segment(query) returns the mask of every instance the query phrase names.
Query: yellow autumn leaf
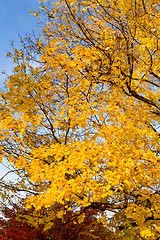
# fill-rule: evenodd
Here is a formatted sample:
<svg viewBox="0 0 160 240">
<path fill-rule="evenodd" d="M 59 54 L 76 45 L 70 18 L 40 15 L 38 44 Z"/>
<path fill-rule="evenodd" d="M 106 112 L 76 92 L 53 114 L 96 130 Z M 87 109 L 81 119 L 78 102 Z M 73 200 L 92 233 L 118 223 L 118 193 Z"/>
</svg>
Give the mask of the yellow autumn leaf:
<svg viewBox="0 0 160 240">
<path fill-rule="evenodd" d="M 81 213 L 83 214 L 80 214 L 80 217 L 79 215 L 77 219 L 79 224 L 80 224 L 84 221 L 85 215 L 85 213 Z"/>
</svg>

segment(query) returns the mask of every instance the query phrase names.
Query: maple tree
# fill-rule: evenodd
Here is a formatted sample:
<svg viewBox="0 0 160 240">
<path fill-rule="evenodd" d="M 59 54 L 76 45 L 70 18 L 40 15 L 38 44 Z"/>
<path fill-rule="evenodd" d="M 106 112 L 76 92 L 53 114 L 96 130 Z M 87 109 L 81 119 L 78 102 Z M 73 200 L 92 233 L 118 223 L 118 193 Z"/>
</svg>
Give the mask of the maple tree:
<svg viewBox="0 0 160 240">
<path fill-rule="evenodd" d="M 0 218 L 0 236 L 1 240 L 21 240 L 19 239 L 26 240 L 32 239 L 35 240 L 47 240 L 51 239 L 58 240 L 86 239 L 98 239 L 105 240 L 106 236 L 110 239 L 117 239 L 114 232 L 106 228 L 102 223 L 98 223 L 96 216 L 95 218 L 96 213 L 93 209 L 89 209 L 86 211 L 84 221 L 80 223 L 76 222 L 75 224 L 69 220 L 73 217 L 75 213 L 71 210 L 67 212 L 63 221 L 59 218 L 56 218 L 52 227 L 47 231 L 43 232 L 44 224 L 38 224 L 42 216 L 47 213 L 45 209 L 44 209 L 35 214 L 33 208 L 29 210 L 24 209 L 14 204 L 11 208 L 5 207 L 2 212 L 4 216 Z M 27 222 L 27 218 L 32 216 L 37 217 L 36 222 L 39 227 L 32 226 Z M 58 206 L 54 206 L 54 211 L 63 208 L 63 206 Z M 64 225 L 64 219 L 66 223 Z"/>
<path fill-rule="evenodd" d="M 158 239 L 160 222 L 160 205 L 159 176 L 160 170 L 159 143 L 160 89 L 159 91 L 160 69 L 159 31 L 160 25 L 159 0 L 137 0 L 133 1 L 113 0 L 63 0 L 42 4 L 40 9 L 33 12 L 44 25 L 40 36 L 29 35 L 21 39 L 22 47 L 7 55 L 13 58 L 16 65 L 12 75 L 6 79 L 5 88 L 1 93 L 1 124 L 0 128 L 1 156 L 2 160 L 7 159 L 21 177 L 17 185 L 10 188 L 15 193 L 22 188 L 28 192 L 26 203 L 28 207 L 34 205 L 37 211 L 42 207 L 49 208 L 57 203 L 64 204 L 69 210 L 71 201 L 76 205 L 75 211 L 80 223 L 84 218 L 84 213 L 89 208 L 96 209 L 99 213 L 97 218 L 118 231 L 118 235 L 124 239 L 132 238 L 153 239 Z M 57 216 L 63 218 L 66 212 L 60 211 L 47 217 L 47 227 L 51 228 L 54 220 Z M 46 224 L 46 217 L 41 220 Z M 83 212 L 79 208 L 83 206 Z"/>
<path fill-rule="evenodd" d="M 31 239 L 35 240 L 40 239 L 40 240 L 45 239 L 43 235 L 42 230 L 39 228 L 35 228 L 32 226 L 31 226 L 26 222 L 22 221 L 22 219 L 18 221 L 17 217 L 19 217 L 19 212 L 21 212 L 21 216 L 23 211 L 26 217 L 27 215 L 27 211 L 21 209 L 16 205 L 13 206 L 15 207 L 9 208 L 7 207 L 3 208 L 2 213 L 3 213 L 3 217 L 0 218 L 0 238 L 3 240 L 13 240 L 11 239 L 18 240 L 24 240 Z M 32 211 L 28 211 L 29 214 Z"/>
</svg>

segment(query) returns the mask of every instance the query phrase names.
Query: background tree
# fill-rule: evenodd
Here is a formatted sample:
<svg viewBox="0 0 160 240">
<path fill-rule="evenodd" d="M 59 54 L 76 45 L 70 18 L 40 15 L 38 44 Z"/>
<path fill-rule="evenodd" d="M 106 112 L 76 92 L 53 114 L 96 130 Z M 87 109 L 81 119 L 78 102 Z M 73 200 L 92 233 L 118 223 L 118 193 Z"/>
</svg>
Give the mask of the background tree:
<svg viewBox="0 0 160 240">
<path fill-rule="evenodd" d="M 67 212 L 63 221 L 61 218 L 56 218 L 52 227 L 48 230 L 44 231 L 44 224 L 39 224 L 41 217 L 47 213 L 47 210 L 43 209 L 44 210 L 38 211 L 35 215 L 34 208 L 27 210 L 16 205 L 11 208 L 4 208 L 3 211 L 4 216 L 0 220 L 0 236 L 2 240 L 18 240 L 23 239 L 27 240 L 31 239 L 36 240 L 61 240 L 84 239 L 82 240 L 89 239 L 95 239 L 104 240 L 108 238 L 111 239 L 118 239 L 113 231 L 109 230 L 106 225 L 105 227 L 102 223 L 98 223 L 96 216 L 95 218 L 96 212 L 92 209 L 88 209 L 85 214 L 84 221 L 82 222 L 76 220 L 76 224 L 71 221 L 75 214 L 72 210 Z M 28 221 L 28 217 L 31 218 L 31 215 L 35 221 L 35 226 L 31 226 Z M 55 212 L 56 211 L 64 207 L 58 205 L 54 207 Z"/>
<path fill-rule="evenodd" d="M 68 202 L 74 204 L 74 212 L 83 219 L 83 213 L 90 208 L 99 210 L 99 218 L 118 231 L 123 239 L 127 238 L 157 239 L 159 234 L 158 229 L 160 222 L 159 169 L 159 123 L 160 109 L 159 82 L 160 78 L 159 61 L 159 51 L 160 25 L 159 2 L 151 0 L 122 1 L 116 0 L 105 1 L 101 0 L 83 1 L 68 0 L 40 5 L 42 10 L 32 13 L 39 17 L 42 12 L 44 26 L 40 36 L 27 36 L 22 40 L 22 50 L 15 49 L 13 54 L 9 53 L 16 63 L 13 74 L 6 81 L 5 85 L 6 89 L 1 93 L 1 156 L 9 161 L 17 170 L 18 174 L 23 176 L 17 186 L 30 191 L 26 202 L 28 206 L 34 205 L 37 211 L 42 207 L 49 208 L 57 203 L 70 207 Z M 51 215 L 48 219 L 51 228 L 57 213 Z M 57 215 L 62 217 L 65 212 L 61 210 Z M 110 211 L 110 216 L 106 214 L 106 210 Z M 26 178 L 31 184 L 26 185 Z"/>
</svg>

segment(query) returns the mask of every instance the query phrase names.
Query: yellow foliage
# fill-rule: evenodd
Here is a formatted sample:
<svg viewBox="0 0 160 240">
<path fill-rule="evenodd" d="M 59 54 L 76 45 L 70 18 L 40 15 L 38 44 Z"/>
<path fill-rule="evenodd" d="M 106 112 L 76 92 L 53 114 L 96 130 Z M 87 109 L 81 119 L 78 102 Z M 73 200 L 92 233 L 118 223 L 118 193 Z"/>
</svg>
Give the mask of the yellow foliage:
<svg viewBox="0 0 160 240">
<path fill-rule="evenodd" d="M 153 236 L 150 230 L 151 229 L 145 229 L 141 231 L 141 237 L 145 238 L 146 240 L 148 237 L 152 237 Z"/>
<path fill-rule="evenodd" d="M 48 20 L 43 28 L 39 39 L 24 39 L 24 43 L 30 41 L 29 45 L 24 44 L 21 50 L 14 49 L 13 59 L 17 64 L 12 75 L 7 78 L 5 85 L 6 89 L 1 94 L 1 123 L 0 127 L 1 147 L 1 160 L 6 159 L 25 174 L 25 177 L 31 181 L 26 187 L 33 191 L 35 195 L 29 194 L 27 204 L 33 205 L 38 209 L 43 206 L 47 208 L 58 202 L 62 204 L 75 203 L 76 207 L 93 208 L 103 212 L 107 210 L 114 213 L 109 225 L 118 231 L 119 222 L 125 230 L 119 233 L 125 238 L 129 234 L 136 238 L 138 234 L 145 238 L 154 239 L 154 233 L 157 234 L 151 223 L 158 221 L 160 214 L 159 176 L 160 172 L 159 141 L 160 92 L 160 50 L 159 46 L 160 32 L 160 7 L 158 1 L 148 0 L 149 1 L 95 0 L 90 1 L 65 0 L 41 7 L 41 12 L 46 15 Z M 78 222 L 82 223 L 85 213 L 78 216 Z M 56 217 L 62 217 L 63 212 L 59 212 Z M 35 15 L 40 15 L 39 11 L 35 11 Z"/>
<path fill-rule="evenodd" d="M 77 219 L 79 224 L 82 223 L 85 217 L 85 213 L 81 214 L 80 217 L 79 215 Z"/>
</svg>

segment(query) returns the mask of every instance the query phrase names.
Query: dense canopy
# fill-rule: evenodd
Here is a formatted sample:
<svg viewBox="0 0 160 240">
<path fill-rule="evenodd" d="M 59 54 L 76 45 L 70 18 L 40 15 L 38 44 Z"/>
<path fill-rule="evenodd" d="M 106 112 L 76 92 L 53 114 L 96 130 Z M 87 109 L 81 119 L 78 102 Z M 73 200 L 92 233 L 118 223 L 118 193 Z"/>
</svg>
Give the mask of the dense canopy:
<svg viewBox="0 0 160 240">
<path fill-rule="evenodd" d="M 20 189 L 27 190 L 26 206 L 34 205 L 37 211 L 42 207 L 49 208 L 57 203 L 65 205 L 67 210 L 71 207 L 77 214 L 77 218 L 83 221 L 87 209 L 92 208 L 99 211 L 98 218 L 117 232 L 117 236 L 127 239 L 158 239 L 160 222 L 160 192 L 159 187 L 160 175 L 159 139 L 160 97 L 160 6 L 158 0 L 137 0 L 133 1 L 113 0 L 64 0 L 42 3 L 40 8 L 32 13 L 39 18 L 42 28 L 40 36 L 29 35 L 21 39 L 22 48 L 8 54 L 16 62 L 13 74 L 6 79 L 5 88 L 1 93 L 1 123 L 0 128 L 1 160 L 6 160 L 15 168 L 20 178 L 16 186 L 2 182 L 9 189 L 16 193 Z M 65 214 L 64 210 L 43 217 L 42 220 L 49 228 L 56 217 L 63 218 Z"/>
</svg>

